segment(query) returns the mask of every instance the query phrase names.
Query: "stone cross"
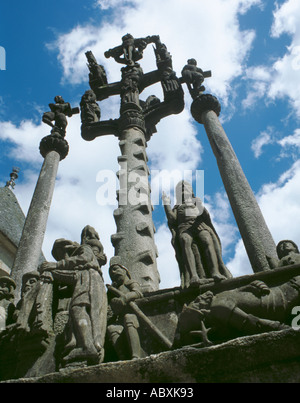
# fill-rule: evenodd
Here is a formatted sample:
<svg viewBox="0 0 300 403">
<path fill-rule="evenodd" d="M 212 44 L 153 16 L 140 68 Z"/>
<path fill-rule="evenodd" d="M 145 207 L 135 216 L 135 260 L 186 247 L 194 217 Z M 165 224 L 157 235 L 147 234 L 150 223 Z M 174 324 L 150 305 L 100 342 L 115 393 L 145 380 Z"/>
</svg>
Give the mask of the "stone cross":
<svg viewBox="0 0 300 403">
<path fill-rule="evenodd" d="M 52 199 L 59 162 L 67 156 L 69 149 L 68 142 L 64 139 L 67 122 L 66 116 L 71 116 L 79 112 L 79 108 L 71 108 L 70 104 L 65 102 L 60 95 L 55 98 L 55 104 L 49 104 L 51 111 L 44 113 L 42 120 L 52 127 L 51 134 L 43 138 L 40 143 L 40 152 L 44 160 L 31 202 L 25 221 L 20 241 L 11 273 L 11 277 L 15 280 L 16 286 L 15 296 L 17 301 L 20 296 L 23 275 L 37 269 L 41 260 L 42 246 Z"/>
<path fill-rule="evenodd" d="M 172 68 L 172 58 L 165 45 L 160 40 L 159 36 L 151 36 L 135 39 L 132 35 L 128 34 L 122 38 L 122 44 L 105 52 L 105 57 L 112 57 L 117 62 L 125 65 L 121 70 L 121 82 L 107 83 L 106 73 L 103 66 L 97 64 L 96 60 L 91 51 L 86 53 L 90 72 L 89 77 L 90 89 L 83 95 L 81 103 L 82 137 L 89 142 L 99 136 L 112 134 L 118 137 L 121 154 L 118 158 L 120 169 L 117 174 L 120 182 L 120 189 L 117 196 L 118 200 L 118 208 L 114 211 L 117 233 L 111 236 L 111 240 L 115 250 L 115 262 L 127 267 L 133 279 L 140 283 L 143 292 L 158 290 L 160 281 L 156 263 L 157 251 L 154 241 L 155 230 L 152 218 L 152 206 L 150 198 L 149 171 L 146 152 L 147 143 L 156 129 L 156 124 L 163 118 L 171 114 L 180 113 L 184 107 L 183 91 L 180 82 Z M 113 95 L 121 96 L 120 117 L 114 120 L 100 121 L 100 110 L 97 102 L 107 98 Z M 137 61 L 142 59 L 144 50 L 150 43 L 154 44 L 157 70 L 145 74 Z M 145 88 L 161 81 L 164 97 L 163 101 L 152 95 L 144 101 L 140 100 L 140 95 Z"/>
</svg>

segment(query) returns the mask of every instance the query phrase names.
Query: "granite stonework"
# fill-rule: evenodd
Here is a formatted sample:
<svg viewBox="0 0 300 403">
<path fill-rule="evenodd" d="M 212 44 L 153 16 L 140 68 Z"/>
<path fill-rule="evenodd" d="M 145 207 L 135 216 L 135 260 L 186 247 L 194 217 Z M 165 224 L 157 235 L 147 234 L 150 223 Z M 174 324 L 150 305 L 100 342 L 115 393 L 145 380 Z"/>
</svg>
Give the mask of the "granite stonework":
<svg viewBox="0 0 300 403">
<path fill-rule="evenodd" d="M 210 94 L 205 94 L 204 79 L 212 75 L 200 69 L 195 59 L 189 59 L 178 78 L 172 68 L 172 57 L 158 35 L 136 38 L 128 34 L 123 36 L 121 45 L 109 49 L 104 55 L 123 65 L 120 82 L 108 83 L 104 67 L 99 64 L 91 51 L 86 52 L 88 64 L 90 89 L 82 96 L 80 107 L 82 139 L 89 141 L 107 134 L 118 137 L 121 154 L 118 158 L 120 189 L 117 193 L 118 207 L 114 212 L 117 232 L 110 237 L 116 253 L 109 262 L 110 284 L 105 284 L 102 267 L 108 262 L 98 232 L 89 224 L 82 229 L 80 243 L 61 238 L 54 242 L 52 251 L 53 261 L 38 262 L 45 230 L 59 162 L 67 156 L 69 147 L 65 139 L 67 118 L 79 112 L 79 108 L 73 108 L 58 95 L 43 116 L 43 122 L 52 127 L 51 134 L 41 140 L 40 149 L 44 162 L 24 227 L 11 277 L 0 277 L 0 382 L 9 383 L 160 383 L 300 382 L 300 354 L 299 310 L 300 298 L 300 255 L 298 247 L 292 240 L 282 240 L 276 246 L 237 158 L 218 118 L 220 107 L 218 100 Z M 180 113 L 184 107 L 184 92 L 181 84 L 186 84 L 192 98 L 191 113 L 196 122 L 203 124 L 216 159 L 254 274 L 233 278 L 223 261 L 221 242 L 208 211 L 194 192 L 191 183 L 182 180 L 176 185 L 176 204 L 171 208 L 169 195 L 163 194 L 163 204 L 181 279 L 178 288 L 159 289 L 160 279 L 156 261 L 157 249 L 155 243 L 146 148 L 160 120 L 172 114 Z M 114 95 L 120 96 L 120 117 L 102 122 L 98 102 Z M 145 74 L 138 62 L 149 43 L 153 46 L 157 69 Z M 160 81 L 164 101 L 153 95 L 144 100 L 139 98 L 144 89 Z M 12 222 L 11 237 L 16 237 L 17 227 Z"/>
<path fill-rule="evenodd" d="M 201 349 L 191 346 L 169 352 L 165 352 L 137 360 L 123 361 L 102 364 L 80 369 L 66 369 L 38 377 L 23 378 L 6 381 L 6 383 L 100 383 L 105 384 L 118 383 L 122 384 L 139 383 L 252 383 L 300 383 L 300 355 L 299 351 L 300 337 L 300 332 L 292 329 L 243 337 L 214 346 Z"/>
</svg>

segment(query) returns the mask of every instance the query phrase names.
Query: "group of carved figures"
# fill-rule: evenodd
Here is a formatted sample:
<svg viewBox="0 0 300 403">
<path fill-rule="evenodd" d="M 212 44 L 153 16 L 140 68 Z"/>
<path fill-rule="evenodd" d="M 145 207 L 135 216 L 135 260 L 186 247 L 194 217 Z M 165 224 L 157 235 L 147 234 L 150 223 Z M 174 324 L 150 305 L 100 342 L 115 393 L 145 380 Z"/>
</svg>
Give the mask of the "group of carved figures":
<svg viewBox="0 0 300 403">
<path fill-rule="evenodd" d="M 0 319 L 1 329 L 6 335 L 18 333 L 24 335 L 40 335 L 46 344 L 54 336 L 55 316 L 62 312 L 68 311 L 68 319 L 63 332 L 63 345 L 61 349 L 60 366 L 64 367 L 76 363 L 94 364 L 104 361 L 104 344 L 107 331 L 115 345 L 123 329 L 128 333 L 129 344 L 132 348 L 132 358 L 139 358 L 140 354 L 137 347 L 139 340 L 137 332 L 138 322 L 134 315 L 127 313 L 126 308 L 129 301 L 143 296 L 139 284 L 131 280 L 128 269 L 120 264 L 111 264 L 108 270 L 113 284 L 109 287 L 121 294 L 116 296 L 113 291 L 106 291 L 101 266 L 105 265 L 107 261 L 99 236 L 93 227 L 87 226 L 83 229 L 81 236 L 81 244 L 65 239 L 57 239 L 53 245 L 52 254 L 57 262 L 43 262 L 37 270 L 24 274 L 22 281 L 21 299 L 15 307 L 13 302 L 15 285 L 14 281 L 9 277 L 0 277 L 1 315 Z M 109 310 L 107 304 L 117 314 L 117 322 L 107 327 L 107 322 Z"/>
<path fill-rule="evenodd" d="M 181 112 L 183 105 L 183 90 L 180 83 L 186 83 L 192 97 L 195 98 L 201 94 L 205 89 L 203 82 L 205 78 L 210 76 L 212 72 L 205 72 L 198 67 L 195 59 L 189 59 L 181 72 L 182 76 L 179 80 L 172 66 L 172 56 L 168 51 L 166 45 L 160 41 L 160 37 L 156 35 L 135 39 L 131 34 L 127 34 L 122 39 L 122 45 L 116 47 L 105 52 L 105 58 L 113 57 L 119 63 L 127 65 L 121 69 L 122 73 L 122 79 L 120 83 L 108 84 L 106 73 L 104 67 L 98 64 L 91 50 L 85 53 L 88 61 L 90 90 L 89 88 L 82 97 L 80 105 L 82 126 L 83 128 L 100 121 L 100 109 L 97 102 L 112 95 L 121 94 L 121 112 L 129 108 L 138 109 L 142 112 L 148 124 L 150 131 L 154 132 L 153 127 L 164 115 Z M 144 74 L 140 64 L 136 62 L 141 59 L 143 55 L 143 51 L 150 42 L 155 44 L 154 50 L 156 59 L 157 71 Z M 149 96 L 145 101 L 140 100 L 139 96 L 143 89 L 157 81 L 161 82 L 164 95 L 164 101 L 162 102 L 154 95 Z"/>
<path fill-rule="evenodd" d="M 22 282 L 21 299 L 14 306 L 14 295 L 15 283 L 10 277 L 0 277 L 0 338 L 14 336 L 18 333 L 22 337 L 39 337 L 46 344 L 55 336 L 56 320 L 62 312 L 67 313 L 67 319 L 61 332 L 59 367 L 78 365 L 90 365 L 103 362 L 105 341 L 109 340 L 119 359 L 136 359 L 141 357 L 141 347 L 139 331 L 140 318 L 131 307 L 135 300 L 143 298 L 143 293 L 139 284 L 131 278 L 130 270 L 112 258 L 110 262 L 109 273 L 112 283 L 105 288 L 101 267 L 108 262 L 97 232 L 93 227 L 87 226 L 82 231 L 80 244 L 66 239 L 57 239 L 53 246 L 52 254 L 57 262 L 43 262 L 36 271 L 24 274 Z M 199 341 L 202 346 L 211 344 L 208 334 L 220 333 L 224 334 L 251 334 L 288 328 L 286 321 L 293 306 L 299 304 L 300 284 L 300 275 L 271 288 L 262 281 L 256 280 L 245 286 L 236 289 L 215 293 L 211 291 L 200 293 L 190 302 L 185 304 L 178 316 L 177 338 L 174 342 L 174 348 Z M 211 222 L 209 214 L 199 199 L 195 198 L 191 186 L 185 182 L 178 184 L 177 203 L 171 211 L 168 198 L 164 196 L 165 209 L 173 236 L 173 242 L 182 277 L 182 288 L 188 288 L 194 292 L 202 285 L 210 282 L 217 284 L 232 277 L 222 261 L 220 241 Z M 278 260 L 273 262 L 274 268 L 300 263 L 300 256 L 298 248 L 292 241 L 281 241 L 277 246 Z M 124 350 L 124 338 L 128 341 Z M 125 350 L 130 352 L 126 357 Z"/>
<path fill-rule="evenodd" d="M 53 245 L 52 254 L 56 262 L 43 262 L 36 271 L 25 273 L 22 279 L 21 299 L 14 305 L 14 290 L 16 286 L 11 277 L 0 277 L 0 341 L 13 339 L 18 335 L 24 340 L 28 337 L 35 337 L 47 347 L 54 340 L 60 339 L 59 352 L 56 352 L 57 368 L 78 365 L 91 365 L 103 362 L 105 358 L 104 346 L 108 339 L 119 359 L 139 359 L 142 355 L 140 332 L 141 319 L 164 340 L 163 335 L 139 309 L 135 301 L 144 298 L 141 286 L 132 277 L 129 267 L 123 266 L 122 262 L 111 258 L 109 272 L 112 283 L 105 288 L 102 268 L 108 262 L 98 234 L 92 226 L 86 226 L 82 231 L 80 244 L 66 239 L 57 239 Z M 208 212 L 200 199 L 195 196 L 191 185 L 183 180 L 176 187 L 176 204 L 172 209 L 169 197 L 163 193 L 163 202 L 180 273 L 182 294 L 189 290 L 197 296 L 183 304 L 178 316 L 177 334 L 173 342 L 165 342 L 166 346 L 175 348 L 200 341 L 200 345 L 208 345 L 221 334 L 223 338 L 227 331 L 229 338 L 236 334 L 252 334 L 273 330 L 285 329 L 291 309 L 300 302 L 300 275 L 274 286 L 269 286 L 262 281 L 256 280 L 242 287 L 216 293 L 210 291 L 200 292 L 202 286 L 210 286 L 231 279 L 232 275 L 223 262 L 221 243 Z M 154 95 L 140 104 L 139 97 L 142 73 L 138 62 L 147 44 L 154 43 L 157 64 L 165 96 L 165 104 L 172 100 L 174 93 L 180 89 L 180 82 L 185 82 L 194 99 L 204 90 L 202 83 L 210 73 L 199 69 L 195 60 L 191 58 L 182 71 L 182 78 L 178 80 L 172 69 L 171 56 L 158 36 L 135 39 L 129 33 L 122 38 L 122 45 L 108 51 L 104 54 L 125 65 L 121 85 L 117 90 L 121 95 L 121 105 L 132 104 L 140 105 L 144 111 L 155 109 L 160 102 Z M 87 52 L 91 89 L 84 94 L 80 103 L 82 126 L 100 121 L 100 109 L 96 101 L 106 97 L 107 78 L 103 67 L 99 65 L 91 52 Z M 79 112 L 79 108 L 73 108 L 58 95 L 50 106 L 50 111 L 43 114 L 43 121 L 53 128 L 52 135 L 64 137 L 67 124 L 66 117 Z M 270 262 L 273 268 L 300 264 L 300 253 L 294 242 L 286 240 L 279 243 L 277 248 L 278 260 Z M 111 84 L 112 94 L 116 87 Z M 127 342 L 124 350 L 124 337 Z M 97 97 L 93 89 L 98 91 Z"/>
</svg>

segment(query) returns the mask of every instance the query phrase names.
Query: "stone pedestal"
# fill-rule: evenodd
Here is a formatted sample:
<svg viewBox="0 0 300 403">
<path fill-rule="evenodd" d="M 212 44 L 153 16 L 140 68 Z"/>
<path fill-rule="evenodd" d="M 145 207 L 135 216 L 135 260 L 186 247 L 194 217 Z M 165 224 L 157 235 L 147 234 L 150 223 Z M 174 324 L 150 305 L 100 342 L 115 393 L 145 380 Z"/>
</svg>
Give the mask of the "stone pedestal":
<svg viewBox="0 0 300 403">
<path fill-rule="evenodd" d="M 224 130 L 218 118 L 221 108 L 217 99 L 210 94 L 200 95 L 200 96 L 193 101 L 191 108 L 191 112 L 195 120 L 204 125 L 208 138 L 217 161 L 218 167 L 242 238 L 250 261 L 254 272 L 269 270 L 270 268 L 267 257 L 277 258 L 276 246 L 265 221 L 252 190 L 246 178 L 236 155 Z"/>
<path fill-rule="evenodd" d="M 157 354 L 138 360 L 101 364 L 96 366 L 80 369 L 66 370 L 35 378 L 25 378 L 4 382 L 8 383 L 89 383 L 108 384 L 102 386 L 101 390 L 104 394 L 113 389 L 113 383 L 118 384 L 138 383 L 142 384 L 151 383 L 161 384 L 166 383 L 289 383 L 300 383 L 300 355 L 299 351 L 300 335 L 299 331 L 292 330 L 273 332 L 240 338 L 218 345 L 201 349 L 190 347 L 179 349 L 174 351 Z M 195 397 L 201 397 L 201 389 L 194 386 Z M 119 389 L 125 389 L 120 384 Z M 154 386 L 157 390 L 160 385 Z M 190 388 L 193 385 L 185 385 Z M 125 385 L 127 390 L 129 385 Z"/>
</svg>

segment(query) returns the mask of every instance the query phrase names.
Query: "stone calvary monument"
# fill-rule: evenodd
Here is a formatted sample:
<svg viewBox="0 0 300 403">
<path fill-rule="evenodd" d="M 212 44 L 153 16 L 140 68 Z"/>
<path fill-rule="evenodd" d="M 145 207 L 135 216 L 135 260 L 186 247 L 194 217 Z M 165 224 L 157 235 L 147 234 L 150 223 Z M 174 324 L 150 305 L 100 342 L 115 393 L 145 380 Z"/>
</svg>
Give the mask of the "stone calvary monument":
<svg viewBox="0 0 300 403">
<path fill-rule="evenodd" d="M 217 98 L 205 92 L 204 79 L 211 76 L 211 72 L 200 69 L 195 59 L 189 59 L 178 78 L 172 66 L 172 57 L 158 35 L 137 39 L 127 33 L 120 45 L 106 51 L 104 55 L 123 65 L 119 82 L 109 83 L 104 67 L 98 63 L 91 50 L 86 52 L 90 88 L 83 94 L 79 108 L 73 108 L 58 95 L 43 116 L 43 122 L 52 127 L 51 134 L 41 141 L 40 151 L 45 159 L 25 222 L 16 257 L 10 275 L 0 277 L 0 380 L 4 382 L 170 382 L 299 381 L 299 332 L 292 323 L 294 309 L 300 302 L 300 255 L 297 244 L 290 240 L 283 240 L 276 246 L 240 164 L 218 118 L 221 108 Z M 204 125 L 254 274 L 233 278 L 223 260 L 221 242 L 202 200 L 195 196 L 191 183 L 180 181 L 176 188 L 176 203 L 172 208 L 169 196 L 164 193 L 162 198 L 181 281 L 180 286 L 170 289 L 160 289 L 151 201 L 146 149 L 159 121 L 173 114 L 180 114 L 184 107 L 184 93 L 182 85 L 186 85 L 192 98 L 191 113 L 196 122 Z M 82 230 L 80 243 L 65 239 L 56 239 L 52 250 L 53 262 L 44 261 L 41 249 L 59 162 L 68 155 L 68 145 L 65 138 L 68 117 L 81 112 L 81 132 L 83 140 L 90 141 L 105 135 L 114 135 L 118 139 L 121 154 L 118 158 L 120 188 L 117 193 L 118 207 L 114 212 L 117 232 L 110 237 L 116 253 L 109 260 L 110 285 L 104 285 L 102 268 L 108 260 L 96 229 L 87 224 Z M 112 96 L 120 96 L 120 115 L 118 119 L 101 120 L 100 102 Z M 145 74 L 139 62 L 149 44 L 153 46 L 157 69 Z M 163 101 L 153 95 L 142 101 L 141 96 L 144 89 L 160 81 L 163 92 Z"/>
</svg>

